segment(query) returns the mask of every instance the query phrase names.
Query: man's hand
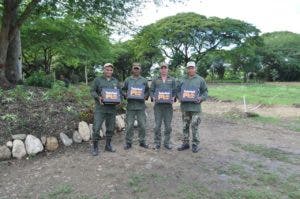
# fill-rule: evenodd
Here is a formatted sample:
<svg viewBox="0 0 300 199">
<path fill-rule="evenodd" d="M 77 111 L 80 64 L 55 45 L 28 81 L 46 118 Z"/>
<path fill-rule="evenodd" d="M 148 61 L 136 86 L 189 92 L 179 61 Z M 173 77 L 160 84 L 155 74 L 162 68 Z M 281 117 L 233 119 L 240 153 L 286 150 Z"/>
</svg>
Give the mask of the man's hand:
<svg viewBox="0 0 300 199">
<path fill-rule="evenodd" d="M 203 102 L 201 101 L 203 101 L 201 97 L 198 97 L 197 99 L 197 103 L 199 103 L 199 104 Z"/>
<path fill-rule="evenodd" d="M 101 105 L 105 105 L 103 103 L 103 97 L 101 96 L 99 96 L 99 102 Z"/>
</svg>

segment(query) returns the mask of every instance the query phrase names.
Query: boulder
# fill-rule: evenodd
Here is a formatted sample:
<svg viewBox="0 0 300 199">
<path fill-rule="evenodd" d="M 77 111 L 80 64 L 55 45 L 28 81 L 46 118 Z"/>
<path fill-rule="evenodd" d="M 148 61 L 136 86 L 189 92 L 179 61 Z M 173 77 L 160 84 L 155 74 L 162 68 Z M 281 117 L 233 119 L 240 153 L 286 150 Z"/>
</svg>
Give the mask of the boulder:
<svg viewBox="0 0 300 199">
<path fill-rule="evenodd" d="M 22 140 L 15 140 L 13 141 L 12 156 L 18 159 L 20 159 L 26 155 L 26 151 L 25 146 Z"/>
<path fill-rule="evenodd" d="M 65 146 L 70 146 L 73 142 L 73 140 L 69 138 L 66 134 L 62 133 L 60 133 L 60 138 L 62 142 Z"/>
<path fill-rule="evenodd" d="M 81 143 L 82 142 L 82 138 L 79 133 L 78 131 L 74 131 L 73 136 L 73 141 L 76 143 Z"/>
<path fill-rule="evenodd" d="M 6 160 L 11 158 L 11 153 L 10 149 L 6 146 L 0 146 L 0 162 L 2 160 Z"/>
<path fill-rule="evenodd" d="M 46 140 L 46 150 L 50 151 L 54 151 L 57 150 L 58 146 L 59 148 L 58 140 L 57 138 L 52 136 L 53 137 L 48 137 Z"/>
<path fill-rule="evenodd" d="M 42 142 L 36 137 L 32 135 L 27 135 L 25 142 L 25 143 L 27 154 L 32 155 L 34 155 L 42 151 L 43 151 L 44 148 Z"/>
<path fill-rule="evenodd" d="M 80 123 L 79 121 L 78 131 L 80 135 L 84 141 L 89 141 L 91 136 L 90 135 L 90 130 L 89 126 L 86 122 L 82 121 Z"/>
</svg>

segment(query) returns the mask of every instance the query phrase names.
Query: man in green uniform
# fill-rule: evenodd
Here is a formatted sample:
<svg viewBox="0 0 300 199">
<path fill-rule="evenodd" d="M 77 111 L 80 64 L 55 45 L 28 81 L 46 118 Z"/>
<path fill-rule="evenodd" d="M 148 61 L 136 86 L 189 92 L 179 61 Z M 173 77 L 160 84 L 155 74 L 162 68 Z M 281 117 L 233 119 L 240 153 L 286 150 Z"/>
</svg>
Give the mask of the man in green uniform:
<svg viewBox="0 0 300 199">
<path fill-rule="evenodd" d="M 150 90 L 150 95 L 154 102 L 155 102 L 154 109 L 155 122 L 154 135 L 154 139 L 155 149 L 159 149 L 161 145 L 161 129 L 162 121 L 163 121 L 165 126 L 164 141 L 164 146 L 165 148 L 171 150 L 170 141 L 171 130 L 172 131 L 171 125 L 173 114 L 173 109 L 172 104 L 174 101 L 176 94 L 176 82 L 174 78 L 169 76 L 168 73 L 168 66 L 165 62 L 160 65 L 160 76 L 156 78 L 153 79 L 152 82 Z M 156 99 L 156 97 L 155 93 L 159 91 L 159 90 L 163 91 L 162 90 L 170 92 L 172 99 L 169 103 L 158 103 L 158 99 Z"/>
<path fill-rule="evenodd" d="M 140 127 L 138 137 L 139 135 L 139 142 L 141 147 L 148 148 L 145 137 L 146 137 L 146 128 L 145 130 L 146 123 L 146 119 L 145 110 L 146 106 L 144 101 L 147 100 L 149 96 L 149 88 L 147 79 L 141 76 L 141 68 L 140 63 L 133 63 L 132 68 L 132 75 L 125 80 L 124 85 L 122 89 L 124 95 L 128 102 L 127 106 L 126 121 L 126 142 L 124 148 L 126 150 L 131 148 L 132 146 L 133 134 L 135 117 L 137 119 L 139 127 Z M 134 94 L 144 96 L 140 99 L 135 99 L 131 96 Z"/>
<path fill-rule="evenodd" d="M 187 76 L 182 80 L 178 86 L 179 96 L 183 88 L 196 88 L 198 95 L 196 95 L 196 100 L 192 102 L 190 101 L 183 101 L 181 98 L 181 106 L 183 125 L 183 141 L 182 145 L 178 148 L 178 152 L 179 151 L 185 150 L 190 148 L 189 141 L 189 129 L 191 126 L 192 136 L 192 151 L 195 153 L 199 151 L 199 146 L 198 146 L 200 142 L 199 137 L 199 127 L 201 120 L 200 116 L 201 110 L 201 103 L 208 98 L 208 92 L 205 80 L 203 78 L 196 74 L 196 67 L 195 62 L 187 62 Z"/>
<path fill-rule="evenodd" d="M 104 104 L 103 101 L 102 91 L 104 88 L 111 89 L 119 89 L 119 92 L 121 92 L 120 84 L 116 78 L 112 77 L 113 71 L 113 65 L 110 63 L 106 63 L 104 66 L 103 76 L 95 78 L 93 85 L 91 89 L 91 94 L 95 101 L 94 123 L 93 128 L 92 141 L 91 152 L 93 156 L 97 156 L 99 152 L 98 144 L 100 137 L 100 130 L 104 121 L 106 126 L 106 140 L 105 151 L 115 152 L 111 144 L 111 140 L 113 135 L 115 126 L 116 108 L 116 104 Z"/>
</svg>

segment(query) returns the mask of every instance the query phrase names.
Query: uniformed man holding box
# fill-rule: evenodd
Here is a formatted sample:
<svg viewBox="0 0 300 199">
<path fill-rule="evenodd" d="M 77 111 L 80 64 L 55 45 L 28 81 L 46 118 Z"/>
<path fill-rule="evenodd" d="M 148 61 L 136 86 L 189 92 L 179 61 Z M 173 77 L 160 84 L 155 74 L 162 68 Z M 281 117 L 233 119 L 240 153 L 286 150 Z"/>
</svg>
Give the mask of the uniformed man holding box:
<svg viewBox="0 0 300 199">
<path fill-rule="evenodd" d="M 116 116 L 116 105 L 121 102 L 121 88 L 119 83 L 116 78 L 112 77 L 113 71 L 113 65 L 110 63 L 106 63 L 104 66 L 103 76 L 95 78 L 93 85 L 91 89 L 91 95 L 94 97 L 95 101 L 94 122 L 93 127 L 92 141 L 91 152 L 93 156 L 97 156 L 99 152 L 98 144 L 100 137 L 100 130 L 104 121 L 106 126 L 106 140 L 105 151 L 115 152 L 111 144 L 111 140 L 114 132 Z"/>
<path fill-rule="evenodd" d="M 196 68 L 195 62 L 188 62 L 186 68 L 187 66 L 187 76 L 182 80 L 178 86 L 178 94 L 181 105 L 182 116 L 183 124 L 183 141 L 182 145 L 178 148 L 178 152 L 179 151 L 185 150 L 190 148 L 189 139 L 189 132 L 190 126 L 192 133 L 192 151 L 195 153 L 199 151 L 199 146 L 198 146 L 200 142 L 199 137 L 199 127 L 201 120 L 200 116 L 201 110 L 201 103 L 207 99 L 208 92 L 205 80 L 203 78 L 196 74 L 197 69 Z"/>
<path fill-rule="evenodd" d="M 173 114 L 173 109 L 172 105 L 174 101 L 176 94 L 176 82 L 174 78 L 168 75 L 168 65 L 165 63 L 160 64 L 160 65 L 160 73 L 159 77 L 153 79 L 151 84 L 150 93 L 151 97 L 155 103 L 154 108 L 155 123 L 154 134 L 154 139 L 155 149 L 159 149 L 161 145 L 161 126 L 163 121 L 165 126 L 164 141 L 164 148 L 171 150 L 170 141 L 170 137 L 172 129 L 171 125 Z"/>
<path fill-rule="evenodd" d="M 127 106 L 126 119 L 126 127 L 125 131 L 126 135 L 126 140 L 124 148 L 126 150 L 130 149 L 132 146 L 133 134 L 135 117 L 137 119 L 139 127 L 140 127 L 138 137 L 139 135 L 139 146 L 144 148 L 148 148 L 148 145 L 146 143 L 146 119 L 145 110 L 146 106 L 144 101 L 147 100 L 149 96 L 149 88 L 147 79 L 140 75 L 141 71 L 141 67 L 140 63 L 133 63 L 132 68 L 132 76 L 128 77 L 124 82 L 124 85 L 122 89 L 123 94 L 128 102 Z"/>
</svg>

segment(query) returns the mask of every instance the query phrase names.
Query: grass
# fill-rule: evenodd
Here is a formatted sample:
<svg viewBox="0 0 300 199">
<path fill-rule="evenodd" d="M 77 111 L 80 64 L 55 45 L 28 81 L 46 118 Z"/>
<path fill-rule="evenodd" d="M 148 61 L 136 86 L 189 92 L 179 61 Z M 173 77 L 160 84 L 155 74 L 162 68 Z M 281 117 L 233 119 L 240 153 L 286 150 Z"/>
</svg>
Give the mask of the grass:
<svg viewBox="0 0 300 199">
<path fill-rule="evenodd" d="M 42 194 L 40 198 L 43 199 L 93 199 L 95 198 L 84 195 L 78 195 L 76 192 L 70 185 L 66 184 L 61 184 L 54 188 L 54 190 L 53 190 L 48 193 L 44 194 Z"/>
<path fill-rule="evenodd" d="M 178 198 L 193 199 L 198 199 L 201 195 L 201 198 L 213 198 L 212 193 L 202 184 L 198 183 L 194 183 L 188 184 L 184 183 L 177 188 L 178 190 L 176 195 Z"/>
<path fill-rule="evenodd" d="M 250 119 L 254 121 L 255 121 L 267 124 L 278 124 L 280 121 L 280 119 L 275 117 L 263 116 L 260 116 L 256 117 L 252 117 L 248 119 Z"/>
<path fill-rule="evenodd" d="M 245 151 L 251 152 L 259 155 L 263 156 L 272 160 L 276 160 L 284 162 L 291 162 L 290 157 L 290 156 L 294 154 L 290 153 L 289 153 L 276 148 L 268 148 L 262 145 L 250 144 L 245 144 L 235 143 L 235 145 L 239 147 Z"/>
<path fill-rule="evenodd" d="M 279 197 L 270 191 L 266 190 L 261 190 L 252 188 L 249 189 L 239 189 L 228 191 L 222 192 L 220 193 L 218 198 L 227 199 L 233 199 L 231 198 L 238 199 L 272 199 L 281 198 Z"/>
<path fill-rule="evenodd" d="M 243 101 L 243 96 L 247 97 L 246 98 L 246 102 L 250 104 L 254 104 L 277 105 L 291 105 L 300 103 L 300 85 L 281 85 L 259 84 L 251 84 L 249 85 L 221 85 L 213 86 L 209 87 L 209 95 L 217 98 L 221 100 Z"/>
<path fill-rule="evenodd" d="M 129 177 L 128 183 L 129 187 L 131 187 L 134 193 L 138 193 L 145 192 L 146 190 L 145 186 L 144 188 L 142 184 L 145 181 L 146 177 L 144 175 L 140 174 L 134 174 L 130 176 Z"/>
</svg>

